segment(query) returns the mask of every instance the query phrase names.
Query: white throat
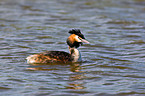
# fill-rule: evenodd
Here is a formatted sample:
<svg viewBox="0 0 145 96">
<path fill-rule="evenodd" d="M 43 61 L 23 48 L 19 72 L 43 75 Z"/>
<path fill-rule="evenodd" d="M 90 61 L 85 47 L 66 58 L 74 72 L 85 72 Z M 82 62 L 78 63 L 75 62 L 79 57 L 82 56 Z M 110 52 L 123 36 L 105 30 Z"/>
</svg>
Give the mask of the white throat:
<svg viewBox="0 0 145 96">
<path fill-rule="evenodd" d="M 74 48 L 70 48 L 69 46 L 69 50 L 71 55 L 73 59 L 73 62 L 80 62 L 81 60 L 81 55 L 78 49 Z"/>
</svg>

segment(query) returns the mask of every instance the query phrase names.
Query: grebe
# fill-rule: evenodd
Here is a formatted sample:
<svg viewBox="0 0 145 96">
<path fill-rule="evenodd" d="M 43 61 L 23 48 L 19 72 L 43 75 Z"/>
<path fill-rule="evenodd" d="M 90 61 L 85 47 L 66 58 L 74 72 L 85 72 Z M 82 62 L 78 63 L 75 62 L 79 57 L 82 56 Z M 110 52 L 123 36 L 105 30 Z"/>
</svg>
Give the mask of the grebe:
<svg viewBox="0 0 145 96">
<path fill-rule="evenodd" d="M 83 34 L 81 33 L 79 29 L 72 29 L 71 31 L 70 29 L 68 33 L 72 34 L 68 37 L 67 41 L 67 45 L 68 43 L 70 53 L 65 52 L 61 51 L 48 51 L 32 55 L 29 56 L 25 59 L 27 59 L 27 63 L 32 64 L 38 64 L 36 63 L 40 64 L 53 63 L 62 62 L 60 63 L 73 62 L 77 62 L 81 61 L 81 55 L 77 48 L 81 45 L 82 45 L 82 42 L 89 43 L 86 39 L 85 41 L 85 38 Z"/>
</svg>

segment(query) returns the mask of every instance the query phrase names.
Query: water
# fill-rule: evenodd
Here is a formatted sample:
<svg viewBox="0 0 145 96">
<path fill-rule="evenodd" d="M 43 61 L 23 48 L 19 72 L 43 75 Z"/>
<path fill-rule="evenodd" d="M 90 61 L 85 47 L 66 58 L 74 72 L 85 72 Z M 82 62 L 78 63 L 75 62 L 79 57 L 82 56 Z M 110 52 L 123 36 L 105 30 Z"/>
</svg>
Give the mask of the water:
<svg viewBox="0 0 145 96">
<path fill-rule="evenodd" d="M 0 62 L 0 95 L 3 96 L 115 96 L 113 95 L 122 96 L 145 96 L 145 24 L 145 0 L 73 0 L 0 0 Z M 82 52 L 83 63 L 76 63 L 72 65 L 57 64 L 53 65 L 33 65 L 27 64 L 25 58 L 30 55 L 48 50 L 59 50 L 68 52 L 68 48 L 66 42 L 66 40 L 69 35 L 67 31 L 73 28 L 80 28 L 87 39 L 92 44 L 85 44 L 78 49 Z"/>
</svg>

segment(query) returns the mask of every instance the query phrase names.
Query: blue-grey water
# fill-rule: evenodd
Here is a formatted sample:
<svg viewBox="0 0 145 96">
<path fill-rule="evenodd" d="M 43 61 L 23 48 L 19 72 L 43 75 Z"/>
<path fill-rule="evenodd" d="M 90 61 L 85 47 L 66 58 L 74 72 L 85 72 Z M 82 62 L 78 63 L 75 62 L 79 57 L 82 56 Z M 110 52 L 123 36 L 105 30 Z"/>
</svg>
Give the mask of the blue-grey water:
<svg viewBox="0 0 145 96">
<path fill-rule="evenodd" d="M 145 0 L 0 0 L 0 96 L 145 96 Z M 82 54 L 83 63 L 72 64 L 38 65 L 27 64 L 25 58 L 30 55 L 48 50 L 59 50 L 68 52 L 68 47 L 66 43 L 66 40 L 69 35 L 67 31 L 73 28 L 77 28 L 81 29 L 87 40 L 92 43 L 88 44 L 85 44 L 79 48 Z"/>
</svg>

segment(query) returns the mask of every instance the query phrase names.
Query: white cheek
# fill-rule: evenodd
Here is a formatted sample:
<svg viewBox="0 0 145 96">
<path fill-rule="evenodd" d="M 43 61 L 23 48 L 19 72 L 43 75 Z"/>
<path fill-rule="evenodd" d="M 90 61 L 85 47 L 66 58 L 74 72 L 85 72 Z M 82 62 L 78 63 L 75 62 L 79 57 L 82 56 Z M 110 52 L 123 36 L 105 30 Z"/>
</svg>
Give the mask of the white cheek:
<svg viewBox="0 0 145 96">
<path fill-rule="evenodd" d="M 76 36 L 75 38 L 77 42 L 82 42 L 79 38 L 79 36 Z"/>
</svg>

